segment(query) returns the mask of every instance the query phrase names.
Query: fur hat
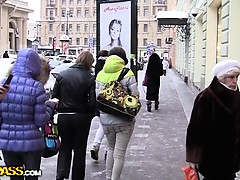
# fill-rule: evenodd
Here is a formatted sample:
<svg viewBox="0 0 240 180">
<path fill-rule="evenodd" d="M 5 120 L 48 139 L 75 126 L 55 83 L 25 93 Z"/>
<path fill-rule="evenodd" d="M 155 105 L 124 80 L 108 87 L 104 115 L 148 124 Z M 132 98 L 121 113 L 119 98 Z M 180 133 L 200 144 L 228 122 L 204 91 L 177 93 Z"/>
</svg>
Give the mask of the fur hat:
<svg viewBox="0 0 240 180">
<path fill-rule="evenodd" d="M 239 72 L 240 72 L 240 62 L 236 60 L 225 60 L 218 62 L 213 68 L 212 73 L 214 76 L 218 76 L 216 77 L 218 78 L 223 75 L 227 74 L 229 71 L 236 70 Z"/>
<path fill-rule="evenodd" d="M 100 50 L 98 53 L 97 58 L 102 57 L 107 57 L 108 55 L 108 50 Z"/>
</svg>

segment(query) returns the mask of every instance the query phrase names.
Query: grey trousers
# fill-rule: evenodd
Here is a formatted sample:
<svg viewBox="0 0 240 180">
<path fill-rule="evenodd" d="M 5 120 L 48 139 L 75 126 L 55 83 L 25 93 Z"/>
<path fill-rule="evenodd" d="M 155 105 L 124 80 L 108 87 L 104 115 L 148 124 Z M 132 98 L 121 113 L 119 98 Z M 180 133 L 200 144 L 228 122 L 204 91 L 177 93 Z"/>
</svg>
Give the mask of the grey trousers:
<svg viewBox="0 0 240 180">
<path fill-rule="evenodd" d="M 127 126 L 121 126 L 117 125 L 113 126 L 103 126 L 104 132 L 106 136 L 108 143 L 108 148 L 106 164 L 106 179 L 109 180 L 119 180 L 121 175 L 124 163 L 126 150 L 127 150 L 128 144 L 134 129 L 134 124 Z"/>
</svg>

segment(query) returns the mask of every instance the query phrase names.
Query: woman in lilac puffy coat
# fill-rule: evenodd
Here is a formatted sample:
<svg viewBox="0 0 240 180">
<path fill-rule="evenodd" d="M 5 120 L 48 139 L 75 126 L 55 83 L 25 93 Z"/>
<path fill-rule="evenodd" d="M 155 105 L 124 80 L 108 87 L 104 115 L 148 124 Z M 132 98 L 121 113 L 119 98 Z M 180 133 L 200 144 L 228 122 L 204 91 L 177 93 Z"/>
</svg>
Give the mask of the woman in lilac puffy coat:
<svg viewBox="0 0 240 180">
<path fill-rule="evenodd" d="M 18 54 L 17 58 L 13 67 L 12 72 L 13 78 L 10 84 L 10 88 L 6 96 L 1 100 L 0 105 L 0 145 L 6 166 L 24 166 L 24 169 L 30 170 L 33 169 L 37 170 L 40 169 L 41 157 L 41 153 L 45 146 L 42 132 L 40 131 L 40 127 L 44 126 L 50 118 L 53 109 L 55 105 L 55 103 L 48 101 L 46 104 L 46 98 L 44 86 L 41 82 L 38 81 L 41 71 L 41 60 L 38 54 L 31 49 L 22 49 Z M 13 177 L 12 175 L 11 180 L 18 179 L 24 179 L 24 177 Z M 25 178 L 33 180 L 38 179 L 38 177 L 30 177 Z"/>
</svg>

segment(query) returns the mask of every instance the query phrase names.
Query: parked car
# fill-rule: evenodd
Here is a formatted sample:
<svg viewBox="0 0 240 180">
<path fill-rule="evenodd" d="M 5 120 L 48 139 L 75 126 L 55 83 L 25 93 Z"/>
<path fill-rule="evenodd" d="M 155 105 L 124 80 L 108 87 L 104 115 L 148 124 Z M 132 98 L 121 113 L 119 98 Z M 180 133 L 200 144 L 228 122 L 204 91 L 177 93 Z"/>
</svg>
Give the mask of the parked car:
<svg viewBox="0 0 240 180">
<path fill-rule="evenodd" d="M 56 79 L 56 78 L 60 72 L 65 70 L 67 69 L 75 63 L 63 63 L 57 66 L 53 69 L 50 72 L 49 78 L 47 82 L 44 87 L 45 87 L 45 88 L 47 95 L 48 98 L 51 98 L 51 93 L 53 89 Z"/>
<path fill-rule="evenodd" d="M 15 61 L 15 59 L 13 58 L 0 58 L 0 80 L 1 80 L 6 77 L 9 70 L 13 65 Z"/>
</svg>

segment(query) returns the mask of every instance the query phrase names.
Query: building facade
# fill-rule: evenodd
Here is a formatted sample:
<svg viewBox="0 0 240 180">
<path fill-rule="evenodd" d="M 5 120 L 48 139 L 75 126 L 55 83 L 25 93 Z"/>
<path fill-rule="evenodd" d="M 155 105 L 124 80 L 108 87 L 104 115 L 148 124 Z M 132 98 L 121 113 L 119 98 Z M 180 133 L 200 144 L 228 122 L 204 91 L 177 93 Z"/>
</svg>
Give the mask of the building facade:
<svg viewBox="0 0 240 180">
<path fill-rule="evenodd" d="M 40 26 L 38 35 L 39 35 L 38 39 L 40 40 L 40 45 L 52 45 L 54 36 L 58 40 L 60 39 L 61 35 L 66 34 L 69 36 L 70 40 L 69 44 L 70 50 L 74 48 L 79 50 L 78 53 L 82 49 L 88 49 L 89 37 L 92 36 L 93 38 L 93 51 L 95 54 L 96 48 L 96 16 L 97 12 L 96 5 L 96 0 L 42 0 L 41 3 L 41 16 L 40 14 L 41 21 L 39 22 Z M 171 36 L 171 32 L 169 30 L 163 31 L 158 28 L 157 22 L 155 16 L 158 11 L 162 11 L 174 9 L 176 6 L 176 0 L 138 0 L 138 28 L 138 48 L 139 56 L 143 56 L 144 52 L 146 52 L 146 46 L 150 43 L 154 44 L 159 52 L 163 52 L 169 49 L 169 44 L 164 41 Z M 60 45 L 59 40 L 56 44 Z"/>
<path fill-rule="evenodd" d="M 187 77 L 187 82 L 195 87 L 200 91 L 209 85 L 213 77 L 212 72 L 213 66 L 218 62 L 225 59 L 235 59 L 240 61 L 240 54 L 238 48 L 240 40 L 239 32 L 240 26 L 238 22 L 238 17 L 240 17 L 240 13 L 239 9 L 240 5 L 240 0 L 181 0 L 178 5 L 178 9 L 192 14 L 193 10 L 196 12 L 196 16 L 189 19 L 190 31 L 190 35 L 189 39 L 183 42 L 178 41 L 176 57 L 176 69 L 183 77 Z"/>
<path fill-rule="evenodd" d="M 0 49 L 0 55 L 2 55 L 5 50 L 8 50 L 10 54 L 14 54 L 18 52 L 20 49 L 28 47 L 27 46 L 27 27 L 28 13 L 32 13 L 34 11 L 28 8 L 28 3 L 24 1 L 18 0 L 14 0 L 8 1 L 4 0 L 0 0 L 0 40 L 1 44 Z"/>
</svg>

